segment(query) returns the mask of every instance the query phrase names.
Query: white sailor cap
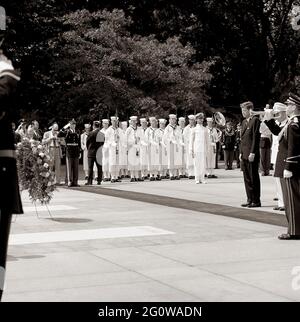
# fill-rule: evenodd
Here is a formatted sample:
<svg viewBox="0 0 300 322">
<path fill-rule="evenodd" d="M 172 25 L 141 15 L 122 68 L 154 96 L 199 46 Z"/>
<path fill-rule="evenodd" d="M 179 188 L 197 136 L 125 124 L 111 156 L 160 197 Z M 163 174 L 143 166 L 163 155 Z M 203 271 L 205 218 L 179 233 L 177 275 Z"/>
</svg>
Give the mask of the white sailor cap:
<svg viewBox="0 0 300 322">
<path fill-rule="evenodd" d="M 177 116 L 174 114 L 169 114 L 169 119 L 177 119 Z"/>
<path fill-rule="evenodd" d="M 110 117 L 111 121 L 118 121 L 118 117 L 116 116 L 112 116 Z"/>
<path fill-rule="evenodd" d="M 156 118 L 154 117 L 149 117 L 149 120 L 150 122 L 156 120 Z"/>
<path fill-rule="evenodd" d="M 273 107 L 273 110 L 275 113 L 287 111 L 287 106 L 285 104 L 278 102 L 276 102 Z"/>
<path fill-rule="evenodd" d="M 109 124 L 109 120 L 107 119 L 102 119 L 102 123 L 107 124 Z"/>
<path fill-rule="evenodd" d="M 143 123 L 143 122 L 147 122 L 147 119 L 145 118 L 140 118 L 140 122 Z"/>
<path fill-rule="evenodd" d="M 91 125 L 89 124 L 84 124 L 84 127 L 87 129 L 91 128 Z"/>
<path fill-rule="evenodd" d="M 181 117 L 178 119 L 180 123 L 181 122 L 184 121 L 185 123 L 185 117 Z"/>
<path fill-rule="evenodd" d="M 167 120 L 165 119 L 159 119 L 159 123 L 164 124 L 168 123 L 167 122 Z"/>
<path fill-rule="evenodd" d="M 130 119 L 132 121 L 136 121 L 137 120 L 137 116 L 131 116 Z"/>
<path fill-rule="evenodd" d="M 190 120 L 195 120 L 195 115 L 189 115 L 188 118 Z"/>
<path fill-rule="evenodd" d="M 213 118 L 209 117 L 205 119 L 208 121 L 209 123 L 209 121 L 213 121 Z"/>
</svg>

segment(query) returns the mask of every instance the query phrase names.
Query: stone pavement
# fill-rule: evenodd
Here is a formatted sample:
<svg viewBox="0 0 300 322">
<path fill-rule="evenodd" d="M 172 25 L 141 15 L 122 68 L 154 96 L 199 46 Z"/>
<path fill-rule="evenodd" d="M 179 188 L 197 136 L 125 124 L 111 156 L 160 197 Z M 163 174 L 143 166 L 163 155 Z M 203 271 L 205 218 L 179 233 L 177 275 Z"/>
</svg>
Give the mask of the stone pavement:
<svg viewBox="0 0 300 322">
<path fill-rule="evenodd" d="M 300 301 L 300 290 L 293 289 L 293 270 L 300 266 L 300 249 L 298 241 L 279 241 L 276 235 L 286 231 L 284 227 L 217 215 L 196 211 L 83 191 L 60 188 L 49 206 L 52 218 L 45 207 L 38 206 L 38 219 L 35 209 L 24 192 L 22 196 L 26 214 L 17 217 L 13 224 L 10 242 L 7 272 L 6 291 L 2 300 L 7 301 L 191 301 Z M 130 183 L 126 182 L 113 185 L 108 183 L 100 187 L 92 187 L 95 191 L 108 188 L 170 196 L 190 200 L 196 200 L 214 204 L 233 206 L 237 208 L 244 199 L 244 190 L 239 170 L 229 172 L 218 170 L 219 179 L 210 180 L 207 185 L 196 185 L 191 181 Z M 263 211 L 271 213 L 274 186 L 271 177 L 263 177 Z M 278 213 L 273 216 L 284 216 Z"/>
</svg>

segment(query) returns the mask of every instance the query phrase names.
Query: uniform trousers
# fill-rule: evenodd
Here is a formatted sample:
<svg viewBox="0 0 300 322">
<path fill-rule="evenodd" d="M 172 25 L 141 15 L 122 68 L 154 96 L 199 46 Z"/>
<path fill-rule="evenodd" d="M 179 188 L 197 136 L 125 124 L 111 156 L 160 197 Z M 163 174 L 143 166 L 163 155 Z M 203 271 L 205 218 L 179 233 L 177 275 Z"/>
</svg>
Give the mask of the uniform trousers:
<svg viewBox="0 0 300 322">
<path fill-rule="evenodd" d="M 283 208 L 284 208 L 284 203 L 282 190 L 281 181 L 279 177 L 275 177 L 274 180 L 275 178 L 276 188 L 276 193 L 278 201 L 278 207 Z"/>
<path fill-rule="evenodd" d="M 247 202 L 250 203 L 260 203 L 260 187 L 259 166 L 259 161 L 255 160 L 254 162 L 249 162 L 249 160 L 242 159 L 242 168 L 244 179 L 245 188 L 247 196 Z"/>
<path fill-rule="evenodd" d="M 68 184 L 75 185 L 79 184 L 78 183 L 78 174 L 79 158 L 73 158 L 67 157 L 66 160 L 67 168 L 68 180 Z"/>
<path fill-rule="evenodd" d="M 50 147 L 50 154 L 51 160 L 50 164 L 51 172 L 52 170 L 55 174 L 55 182 L 58 184 L 60 184 L 61 178 L 61 163 L 60 148 L 58 147 Z"/>
<path fill-rule="evenodd" d="M 288 234 L 293 235 L 300 235 L 300 210 L 299 212 L 300 206 L 300 177 L 296 177 L 292 177 L 288 179 L 280 178 L 282 189 L 284 202 L 286 215 L 288 223 Z"/>
<path fill-rule="evenodd" d="M 233 160 L 234 154 L 234 150 L 224 150 L 224 155 L 225 165 L 225 169 L 232 169 Z"/>
<path fill-rule="evenodd" d="M 194 162 L 194 169 L 195 179 L 196 183 L 197 181 L 204 182 L 205 180 L 206 164 L 206 160 L 205 153 L 203 152 L 198 152 L 200 153 L 195 153 Z"/>
<path fill-rule="evenodd" d="M 0 302 L 2 296 L 4 285 L 5 272 L 6 264 L 7 253 L 8 243 L 10 228 L 11 224 L 12 214 L 8 213 L 5 211 L 0 209 Z"/>
<path fill-rule="evenodd" d="M 261 137 L 260 142 L 260 168 L 263 174 L 265 175 L 269 175 L 271 164 L 271 143 L 270 139 L 265 137 Z"/>
</svg>

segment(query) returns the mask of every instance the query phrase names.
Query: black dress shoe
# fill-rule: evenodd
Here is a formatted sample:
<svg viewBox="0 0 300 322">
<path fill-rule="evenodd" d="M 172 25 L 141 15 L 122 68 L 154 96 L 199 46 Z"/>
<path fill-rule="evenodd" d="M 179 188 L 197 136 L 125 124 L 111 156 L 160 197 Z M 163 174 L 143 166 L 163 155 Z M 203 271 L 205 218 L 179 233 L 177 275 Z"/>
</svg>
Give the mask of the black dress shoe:
<svg viewBox="0 0 300 322">
<path fill-rule="evenodd" d="M 74 184 L 73 187 L 80 187 L 80 185 L 78 184 Z"/>
<path fill-rule="evenodd" d="M 87 186 L 88 185 L 92 185 L 92 183 L 90 182 L 86 182 L 85 185 Z"/>
<path fill-rule="evenodd" d="M 247 207 L 250 208 L 254 208 L 261 207 L 261 203 L 252 203 Z"/>
<path fill-rule="evenodd" d="M 150 181 L 155 181 L 155 177 L 150 177 Z"/>
<path fill-rule="evenodd" d="M 111 183 L 115 183 L 116 181 L 116 179 L 111 179 Z"/>
<path fill-rule="evenodd" d="M 171 180 L 175 180 L 175 177 L 171 176 L 170 179 Z"/>
<path fill-rule="evenodd" d="M 131 178 L 130 182 L 135 182 L 135 178 Z"/>
<path fill-rule="evenodd" d="M 180 180 L 180 178 L 181 177 L 177 176 L 176 175 L 175 180 Z"/>
<path fill-rule="evenodd" d="M 251 203 L 252 202 L 249 202 L 242 204 L 241 207 L 248 207 Z"/>
<path fill-rule="evenodd" d="M 278 201 L 278 198 L 273 198 L 273 201 Z"/>
<path fill-rule="evenodd" d="M 156 181 L 161 181 L 162 180 L 160 176 L 158 176 L 157 178 L 156 176 Z"/>
<path fill-rule="evenodd" d="M 99 181 L 98 180 L 97 185 L 101 185 L 101 181 Z"/>
<path fill-rule="evenodd" d="M 279 209 L 277 210 L 281 211 L 285 211 L 285 208 L 283 207 L 279 207 Z"/>
<path fill-rule="evenodd" d="M 211 178 L 219 178 L 215 175 L 211 175 Z"/>
<path fill-rule="evenodd" d="M 300 235 L 293 235 L 287 234 L 283 234 L 279 236 L 278 235 L 278 239 L 283 240 L 300 240 Z"/>
<path fill-rule="evenodd" d="M 85 176 L 85 180 L 88 180 L 88 176 Z"/>
</svg>

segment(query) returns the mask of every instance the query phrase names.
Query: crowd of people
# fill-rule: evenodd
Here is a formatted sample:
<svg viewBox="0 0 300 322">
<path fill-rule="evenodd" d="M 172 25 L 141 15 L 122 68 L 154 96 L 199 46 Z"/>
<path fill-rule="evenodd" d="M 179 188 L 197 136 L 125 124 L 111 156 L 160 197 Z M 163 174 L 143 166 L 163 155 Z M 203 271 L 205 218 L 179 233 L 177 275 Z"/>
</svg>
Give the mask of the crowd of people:
<svg viewBox="0 0 300 322">
<path fill-rule="evenodd" d="M 176 180 L 183 178 L 194 179 L 197 184 L 206 183 L 205 178 L 217 178 L 213 170 L 218 167 L 218 160 L 221 148 L 224 154 L 225 170 L 233 170 L 233 160 L 237 159 L 237 167 L 240 167 L 239 155 L 240 137 L 240 124 L 235 128 L 231 121 L 227 122 L 223 130 L 219 129 L 212 118 L 205 118 L 203 112 L 196 115 L 189 115 L 187 119 L 183 117 L 177 118 L 175 114 L 169 114 L 169 120 L 152 117 L 148 119 L 131 116 L 129 121 L 119 122 L 118 117 L 114 116 L 110 118 L 84 125 L 84 130 L 81 134 L 76 128 L 76 123 L 74 119 L 61 129 L 56 122 L 44 133 L 40 130 L 38 121 L 34 120 L 28 125 L 25 120 L 21 120 L 18 128 L 13 124 L 16 145 L 25 137 L 39 141 L 47 147 L 51 160 L 51 167 L 55 175 L 57 185 L 61 185 L 63 180 L 69 186 L 78 186 L 79 158 L 82 157 L 83 163 L 83 168 L 87 185 L 91 185 L 94 180 L 99 184 L 104 181 L 119 182 L 125 177 L 129 177 L 131 182 L 148 180 L 152 181 L 165 179 Z M 65 178 L 62 177 L 61 166 L 63 155 L 66 154 L 66 173 Z"/>
</svg>

